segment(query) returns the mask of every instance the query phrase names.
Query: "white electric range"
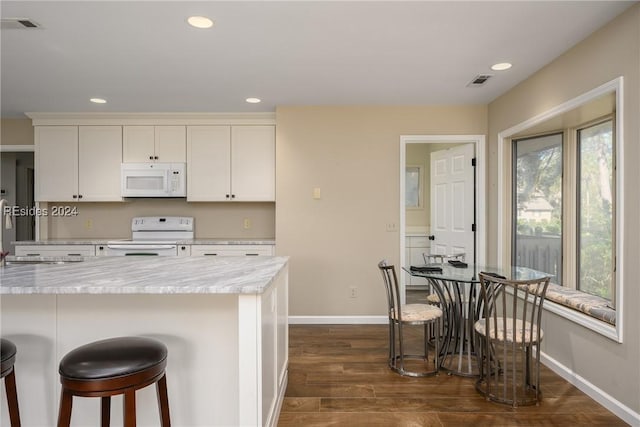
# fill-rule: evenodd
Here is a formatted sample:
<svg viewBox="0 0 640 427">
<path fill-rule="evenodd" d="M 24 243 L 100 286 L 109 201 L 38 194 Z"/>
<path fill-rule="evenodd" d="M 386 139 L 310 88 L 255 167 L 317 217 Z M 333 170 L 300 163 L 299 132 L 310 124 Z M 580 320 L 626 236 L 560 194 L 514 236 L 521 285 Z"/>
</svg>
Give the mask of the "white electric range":
<svg viewBox="0 0 640 427">
<path fill-rule="evenodd" d="M 194 238 L 194 217 L 136 217 L 132 219 L 131 231 L 132 229 L 132 239 L 122 240 L 116 240 L 107 242 L 105 255 L 110 256 L 178 256 L 178 241 L 191 240 Z"/>
</svg>

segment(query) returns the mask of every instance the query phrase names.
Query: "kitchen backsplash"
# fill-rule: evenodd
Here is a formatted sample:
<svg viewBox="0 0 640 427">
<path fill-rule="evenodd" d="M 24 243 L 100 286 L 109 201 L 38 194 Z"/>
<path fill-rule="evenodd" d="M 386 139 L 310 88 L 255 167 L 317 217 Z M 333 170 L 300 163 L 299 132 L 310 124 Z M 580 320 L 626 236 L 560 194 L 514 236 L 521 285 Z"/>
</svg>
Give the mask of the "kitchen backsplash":
<svg viewBox="0 0 640 427">
<path fill-rule="evenodd" d="M 54 211 L 64 213 L 63 216 L 41 216 L 41 238 L 55 239 L 74 238 L 80 239 L 89 238 L 131 238 L 131 218 L 138 216 L 193 216 L 195 220 L 195 238 L 261 238 L 270 239 L 275 237 L 275 202 L 249 203 L 188 203 L 182 199 L 137 199 L 121 203 L 47 203 L 48 212 L 52 212 L 52 206 L 65 206 Z"/>
</svg>

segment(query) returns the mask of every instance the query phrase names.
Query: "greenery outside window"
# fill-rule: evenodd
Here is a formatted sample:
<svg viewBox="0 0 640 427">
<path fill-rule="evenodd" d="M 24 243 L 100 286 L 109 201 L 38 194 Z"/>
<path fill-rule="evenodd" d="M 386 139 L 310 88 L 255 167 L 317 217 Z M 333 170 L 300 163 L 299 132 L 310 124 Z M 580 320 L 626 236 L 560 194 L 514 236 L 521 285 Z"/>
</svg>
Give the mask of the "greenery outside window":
<svg viewBox="0 0 640 427">
<path fill-rule="evenodd" d="M 584 292 L 602 297 L 615 302 L 614 259 L 614 217 L 614 168 L 613 119 L 597 123 L 577 129 L 578 160 L 578 224 L 577 281 L 576 288 Z"/>
<path fill-rule="evenodd" d="M 514 203 L 513 210 L 515 218 L 512 233 L 512 264 L 546 272 L 552 276 L 551 282 L 562 285 L 562 227 L 563 181 L 562 177 L 563 153 L 563 133 L 554 134 L 523 138 L 513 140 L 513 162 L 514 167 L 513 198 Z"/>
</svg>

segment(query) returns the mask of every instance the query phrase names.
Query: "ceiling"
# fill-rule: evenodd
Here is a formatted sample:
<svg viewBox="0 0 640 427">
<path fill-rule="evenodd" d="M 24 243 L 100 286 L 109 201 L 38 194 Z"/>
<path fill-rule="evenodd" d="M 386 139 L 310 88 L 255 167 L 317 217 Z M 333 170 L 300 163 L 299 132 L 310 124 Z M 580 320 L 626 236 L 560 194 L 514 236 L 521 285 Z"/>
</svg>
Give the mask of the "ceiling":
<svg viewBox="0 0 640 427">
<path fill-rule="evenodd" d="M 356 1 L 236 1 L 230 2 L 208 1 L 102 1 L 1 1 L 1 18 L 28 18 L 42 26 L 36 29 L 2 29 L 1 34 L 1 117 L 24 117 L 23 112 L 273 112 L 278 105 L 397 105 L 486 104 L 519 83 L 633 4 L 627 1 L 518 1 L 514 2 Z M 205 15 L 216 21 L 213 28 L 205 30 L 189 27 L 185 20 L 192 15 Z M 466 87 L 477 74 L 494 74 L 483 87 Z M 509 71 L 490 71 L 490 64 L 507 61 L 515 64 Z M 91 97 L 105 98 L 108 103 L 99 105 L 88 102 Z M 259 104 L 246 104 L 246 97 L 262 98 Z"/>
</svg>

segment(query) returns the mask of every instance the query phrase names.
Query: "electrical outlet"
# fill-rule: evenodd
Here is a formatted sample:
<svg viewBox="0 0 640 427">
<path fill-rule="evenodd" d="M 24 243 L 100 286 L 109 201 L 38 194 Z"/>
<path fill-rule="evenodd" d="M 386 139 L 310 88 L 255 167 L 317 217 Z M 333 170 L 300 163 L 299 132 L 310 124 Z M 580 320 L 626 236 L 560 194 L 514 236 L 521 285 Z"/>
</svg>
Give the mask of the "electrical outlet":
<svg viewBox="0 0 640 427">
<path fill-rule="evenodd" d="M 387 223 L 386 226 L 386 231 L 389 232 L 396 232 L 397 230 L 397 224 L 395 223 Z"/>
<path fill-rule="evenodd" d="M 92 219 L 87 219 L 85 223 L 85 228 L 88 230 L 92 229 L 93 223 Z"/>
<path fill-rule="evenodd" d="M 349 297 L 352 298 L 357 298 L 358 294 L 358 288 L 354 286 L 349 288 Z"/>
<path fill-rule="evenodd" d="M 250 218 L 245 218 L 243 222 L 243 228 L 246 229 L 250 229 L 252 224 Z"/>
</svg>

